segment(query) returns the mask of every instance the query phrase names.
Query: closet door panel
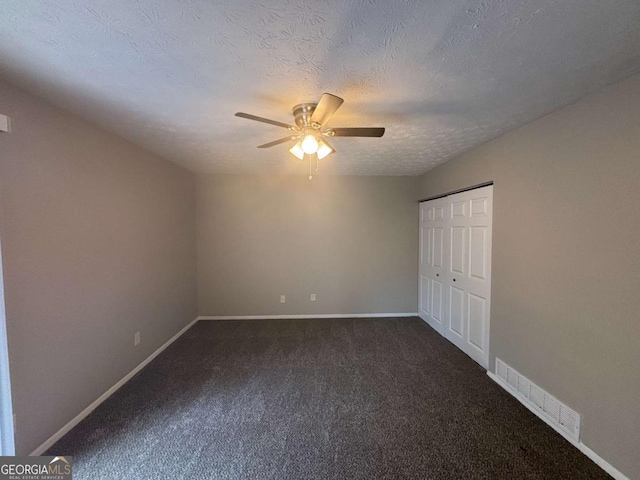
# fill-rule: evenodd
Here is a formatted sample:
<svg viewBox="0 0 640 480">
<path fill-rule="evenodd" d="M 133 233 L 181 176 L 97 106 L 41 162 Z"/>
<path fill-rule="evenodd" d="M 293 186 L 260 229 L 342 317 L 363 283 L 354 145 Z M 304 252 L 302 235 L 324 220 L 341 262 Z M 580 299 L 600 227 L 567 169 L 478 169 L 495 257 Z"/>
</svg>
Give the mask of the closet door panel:
<svg viewBox="0 0 640 480">
<path fill-rule="evenodd" d="M 451 273 L 456 274 L 466 274 L 466 245 L 467 229 L 463 226 L 452 226 L 450 230 L 451 244 Z"/>
<path fill-rule="evenodd" d="M 443 335 L 447 308 L 446 301 L 446 290 L 443 281 L 446 271 L 446 264 L 448 252 L 446 224 L 448 212 L 448 204 L 445 199 L 439 199 L 428 202 L 423 202 L 420 206 L 420 225 L 419 280 L 419 297 L 418 306 L 419 316 Z"/>
<path fill-rule="evenodd" d="M 465 292 L 455 287 L 450 287 L 449 292 L 450 290 L 449 315 L 449 331 L 458 337 L 458 340 L 464 338 L 464 316 Z"/>
<path fill-rule="evenodd" d="M 430 279 L 424 275 L 420 275 L 420 312 L 426 316 L 429 316 L 431 311 L 430 304 Z"/>
<path fill-rule="evenodd" d="M 446 259 L 446 274 L 443 278 L 449 295 L 448 309 L 445 315 L 447 322 L 445 328 L 445 336 L 476 361 L 487 368 L 489 359 L 490 286 L 492 190 L 491 186 L 449 196 L 449 214 L 445 235 L 450 241 L 450 255 Z"/>
<path fill-rule="evenodd" d="M 432 286 L 431 293 L 432 304 L 431 313 L 432 318 L 439 324 L 441 324 L 443 317 L 443 287 L 442 283 L 436 280 L 431 280 L 430 282 Z"/>
<path fill-rule="evenodd" d="M 470 277 L 483 281 L 487 281 L 487 268 L 488 270 L 487 260 L 488 226 L 470 226 L 470 238 L 469 250 L 470 260 Z"/>
<path fill-rule="evenodd" d="M 486 352 L 485 337 L 485 333 L 484 329 L 488 327 L 488 323 L 486 317 L 487 310 L 486 306 L 487 300 L 471 293 L 468 296 L 468 344 L 483 354 Z"/>
<path fill-rule="evenodd" d="M 442 269 L 444 265 L 444 227 L 437 227 L 433 229 L 433 267 L 438 269 Z"/>
</svg>

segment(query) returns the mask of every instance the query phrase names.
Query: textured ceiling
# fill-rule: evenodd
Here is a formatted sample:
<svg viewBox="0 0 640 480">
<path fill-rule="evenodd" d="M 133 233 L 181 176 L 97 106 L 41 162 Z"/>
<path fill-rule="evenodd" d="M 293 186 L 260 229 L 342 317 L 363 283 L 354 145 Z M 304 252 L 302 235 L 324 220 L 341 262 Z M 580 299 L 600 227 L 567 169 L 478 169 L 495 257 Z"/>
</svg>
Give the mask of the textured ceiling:
<svg viewBox="0 0 640 480">
<path fill-rule="evenodd" d="M 325 90 L 346 99 L 330 126 L 385 126 L 388 130 L 382 139 L 337 138 L 332 141 L 338 152 L 324 161 L 321 174 L 417 175 L 464 151 L 549 112 L 607 84 L 640 72 L 640 2 L 636 0 L 271 0 L 1 0 L 0 5 L 0 72 L 3 76 L 187 168 L 200 172 L 248 172 L 257 173 L 304 172 L 306 167 L 287 152 L 286 144 L 260 151 L 254 146 L 286 136 L 287 130 L 234 117 L 238 110 L 291 123 L 290 109 L 296 103 L 316 101 Z"/>
</svg>

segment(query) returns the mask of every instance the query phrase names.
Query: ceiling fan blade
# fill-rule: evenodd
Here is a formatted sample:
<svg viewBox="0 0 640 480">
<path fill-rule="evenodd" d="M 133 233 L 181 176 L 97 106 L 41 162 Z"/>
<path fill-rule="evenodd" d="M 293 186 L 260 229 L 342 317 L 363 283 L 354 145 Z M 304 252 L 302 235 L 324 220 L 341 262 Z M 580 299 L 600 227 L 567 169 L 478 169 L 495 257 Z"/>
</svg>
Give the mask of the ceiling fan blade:
<svg viewBox="0 0 640 480">
<path fill-rule="evenodd" d="M 268 148 L 293 140 L 297 138 L 296 136 L 291 136 L 276 140 L 259 146 L 256 148 Z"/>
<path fill-rule="evenodd" d="M 338 109 L 344 101 L 343 99 L 332 94 L 324 93 L 317 105 L 311 117 L 311 124 L 316 123 L 321 126 L 325 125 Z"/>
<path fill-rule="evenodd" d="M 260 122 L 269 124 L 285 128 L 296 128 L 292 125 L 277 121 L 268 119 L 261 117 L 241 112 L 236 112 L 235 116 L 243 118 Z"/>
<path fill-rule="evenodd" d="M 379 127 L 365 127 L 361 128 L 333 128 L 329 131 L 334 133 L 329 136 L 342 137 L 382 137 L 385 132 L 385 128 Z"/>
</svg>

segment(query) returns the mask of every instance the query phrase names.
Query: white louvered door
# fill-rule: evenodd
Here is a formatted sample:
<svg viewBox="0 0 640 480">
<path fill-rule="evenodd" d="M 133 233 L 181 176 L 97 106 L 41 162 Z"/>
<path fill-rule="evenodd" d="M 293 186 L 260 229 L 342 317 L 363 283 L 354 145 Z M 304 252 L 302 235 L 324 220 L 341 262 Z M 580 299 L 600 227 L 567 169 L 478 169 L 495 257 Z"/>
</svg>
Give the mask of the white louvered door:
<svg viewBox="0 0 640 480">
<path fill-rule="evenodd" d="M 492 206 L 493 186 L 488 186 L 421 203 L 420 236 L 419 315 L 429 324 L 481 365 L 488 369 L 491 274 Z"/>
</svg>

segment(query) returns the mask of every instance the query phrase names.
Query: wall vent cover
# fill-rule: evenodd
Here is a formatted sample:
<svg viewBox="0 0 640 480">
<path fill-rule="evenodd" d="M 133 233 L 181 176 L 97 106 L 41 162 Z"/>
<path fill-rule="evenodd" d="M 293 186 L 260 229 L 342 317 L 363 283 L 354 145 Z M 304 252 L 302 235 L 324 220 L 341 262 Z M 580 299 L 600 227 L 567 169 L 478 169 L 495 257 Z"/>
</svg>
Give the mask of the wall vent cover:
<svg viewBox="0 0 640 480">
<path fill-rule="evenodd" d="M 509 389 L 542 416 L 549 420 L 558 430 L 563 432 L 574 440 L 579 441 L 580 431 L 580 415 L 576 412 L 536 385 L 525 377 L 496 357 L 496 375 L 504 384 Z"/>
</svg>

